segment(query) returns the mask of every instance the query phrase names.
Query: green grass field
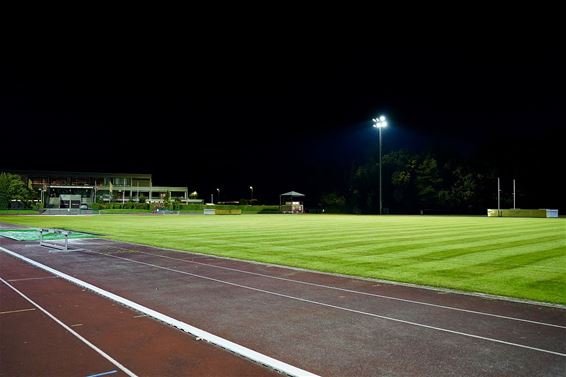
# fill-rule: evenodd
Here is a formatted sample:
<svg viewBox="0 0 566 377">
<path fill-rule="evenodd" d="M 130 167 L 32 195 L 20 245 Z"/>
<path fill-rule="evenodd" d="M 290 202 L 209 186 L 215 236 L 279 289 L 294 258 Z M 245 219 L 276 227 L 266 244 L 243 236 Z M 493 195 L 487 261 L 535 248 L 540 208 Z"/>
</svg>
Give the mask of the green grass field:
<svg viewBox="0 0 566 377">
<path fill-rule="evenodd" d="M 177 216 L 100 215 L 102 216 L 68 217 L 30 216 L 26 217 L 0 217 L 0 222 L 10 222 L 24 225 L 53 227 L 106 234 L 109 238 L 178 249 L 305 268 L 315 270 L 443 287 L 515 297 L 555 303 L 566 304 L 566 219 L 539 219 L 517 218 L 396 216 L 309 215 Z"/>
</svg>

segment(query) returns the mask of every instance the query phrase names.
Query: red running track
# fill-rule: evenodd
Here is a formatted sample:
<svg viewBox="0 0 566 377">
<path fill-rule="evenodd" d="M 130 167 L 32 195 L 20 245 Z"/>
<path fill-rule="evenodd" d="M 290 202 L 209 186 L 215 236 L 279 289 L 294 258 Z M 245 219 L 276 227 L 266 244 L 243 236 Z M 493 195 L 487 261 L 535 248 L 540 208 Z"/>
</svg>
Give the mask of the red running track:
<svg viewBox="0 0 566 377">
<path fill-rule="evenodd" d="M 278 374 L 211 345 L 198 341 L 186 334 L 137 313 L 20 261 L 0 253 L 0 363 L 0 376 L 124 376 L 128 374 L 101 355 L 15 291 L 20 292 L 106 354 L 135 375 L 146 376 L 177 376 L 184 375 L 207 376 L 273 376 Z"/>
<path fill-rule="evenodd" d="M 103 240 L 85 240 L 77 243 L 83 251 L 61 254 L 50 253 L 32 243 L 5 242 L 5 247 L 27 257 L 170 316 L 280 360 L 315 373 L 330 376 L 357 375 L 361 376 L 384 375 L 470 375 L 556 376 L 566 371 L 566 309 L 507 301 L 310 272 Z"/>
</svg>

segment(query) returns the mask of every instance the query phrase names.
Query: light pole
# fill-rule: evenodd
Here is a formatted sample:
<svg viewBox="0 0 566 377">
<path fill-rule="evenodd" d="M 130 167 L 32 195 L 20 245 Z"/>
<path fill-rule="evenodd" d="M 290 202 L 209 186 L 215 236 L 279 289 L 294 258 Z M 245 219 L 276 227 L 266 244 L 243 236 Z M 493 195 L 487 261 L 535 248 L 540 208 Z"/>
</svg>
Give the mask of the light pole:
<svg viewBox="0 0 566 377">
<path fill-rule="evenodd" d="M 220 203 L 220 190 L 219 188 L 215 189 L 217 190 L 217 201 L 219 205 Z"/>
<path fill-rule="evenodd" d="M 382 129 L 386 127 L 387 125 L 386 117 L 382 115 L 377 118 L 374 118 L 373 121 L 374 122 L 373 127 L 379 129 L 379 213 L 381 216 L 382 212 L 382 160 L 381 156 L 382 140 Z"/>
<path fill-rule="evenodd" d="M 249 186 L 250 192 L 251 192 L 251 196 L 250 205 L 254 204 L 253 203 L 253 186 Z"/>
</svg>

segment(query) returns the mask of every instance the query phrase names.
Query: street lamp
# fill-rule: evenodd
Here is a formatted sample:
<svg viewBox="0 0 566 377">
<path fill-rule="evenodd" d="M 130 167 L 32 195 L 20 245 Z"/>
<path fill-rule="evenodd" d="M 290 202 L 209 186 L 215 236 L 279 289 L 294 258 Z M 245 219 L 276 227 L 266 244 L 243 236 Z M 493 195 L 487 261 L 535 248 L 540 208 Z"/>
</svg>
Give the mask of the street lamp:
<svg viewBox="0 0 566 377">
<path fill-rule="evenodd" d="M 253 186 L 249 186 L 249 188 L 251 192 L 251 196 L 250 205 L 253 204 Z"/>
<path fill-rule="evenodd" d="M 382 215 L 382 161 L 381 157 L 382 139 L 382 129 L 386 127 L 387 125 L 386 117 L 382 115 L 377 118 L 374 118 L 373 121 L 374 122 L 373 127 L 379 129 L 379 214 Z"/>
<path fill-rule="evenodd" d="M 220 190 L 219 188 L 215 189 L 217 190 L 217 202 L 220 203 Z"/>
</svg>

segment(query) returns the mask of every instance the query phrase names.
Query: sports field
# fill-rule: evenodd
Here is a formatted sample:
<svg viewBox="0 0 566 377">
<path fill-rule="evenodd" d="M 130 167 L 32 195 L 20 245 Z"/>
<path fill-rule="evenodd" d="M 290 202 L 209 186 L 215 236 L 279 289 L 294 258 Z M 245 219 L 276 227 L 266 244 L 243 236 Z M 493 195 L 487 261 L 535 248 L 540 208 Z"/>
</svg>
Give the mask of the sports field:
<svg viewBox="0 0 566 377">
<path fill-rule="evenodd" d="M 52 227 L 105 234 L 111 239 L 305 268 L 315 270 L 443 287 L 515 297 L 555 303 L 566 304 L 566 219 L 548 219 L 460 217 L 315 215 L 174 216 L 100 215 L 102 216 L 66 217 L 33 216 L 25 217 L 0 217 L 0 221 L 32 226 Z"/>
</svg>

